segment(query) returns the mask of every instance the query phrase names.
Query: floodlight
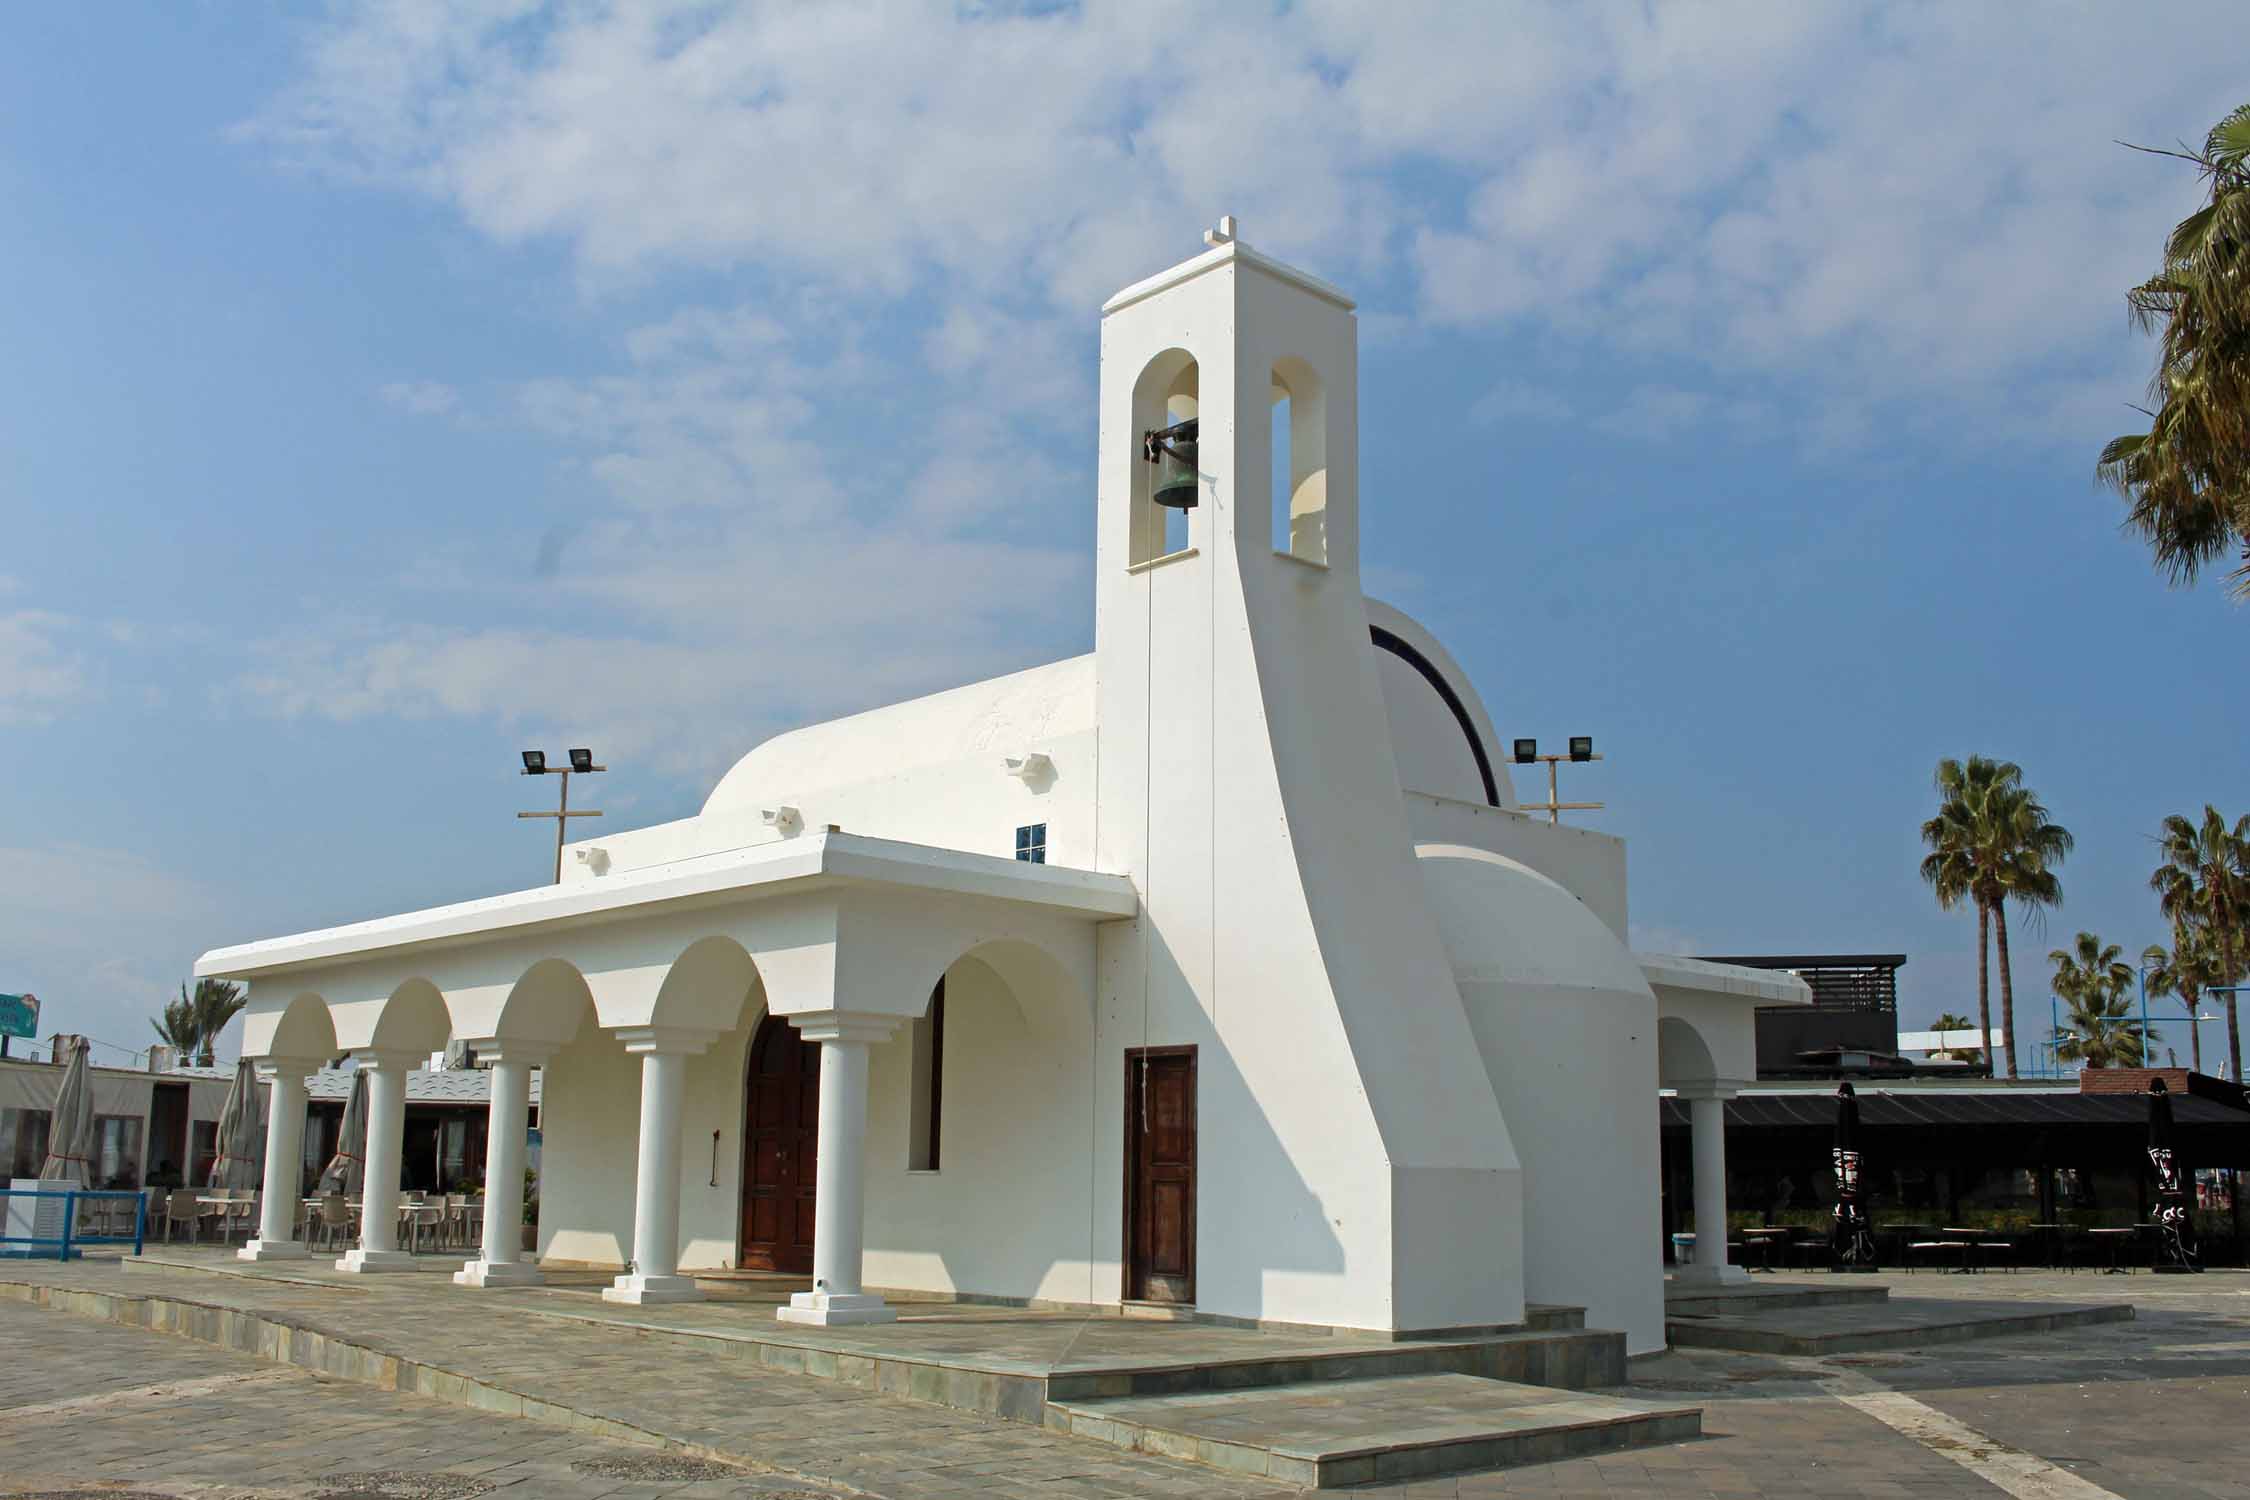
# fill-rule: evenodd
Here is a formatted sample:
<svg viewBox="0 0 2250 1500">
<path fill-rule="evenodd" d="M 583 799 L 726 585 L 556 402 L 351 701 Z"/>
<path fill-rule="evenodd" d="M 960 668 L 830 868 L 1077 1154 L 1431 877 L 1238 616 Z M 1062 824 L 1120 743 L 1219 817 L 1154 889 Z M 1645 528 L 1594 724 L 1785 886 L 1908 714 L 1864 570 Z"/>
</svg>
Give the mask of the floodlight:
<svg viewBox="0 0 2250 1500">
<path fill-rule="evenodd" d="M 1571 736 L 1568 742 L 1570 759 L 1575 762 L 1585 762 L 1593 759 L 1593 742 L 1591 736 Z"/>
<path fill-rule="evenodd" d="M 544 751 L 534 750 L 523 750 L 522 755 L 524 774 L 545 774 L 546 768 Z"/>
<path fill-rule="evenodd" d="M 1518 738 L 1513 741 L 1513 758 L 1515 763 L 1522 764 L 1534 763 L 1538 757 L 1537 740 L 1528 738 Z"/>
<path fill-rule="evenodd" d="M 572 770 L 583 773 L 591 771 L 593 767 L 593 759 L 591 750 L 587 748 L 572 748 L 568 753 Z"/>
</svg>

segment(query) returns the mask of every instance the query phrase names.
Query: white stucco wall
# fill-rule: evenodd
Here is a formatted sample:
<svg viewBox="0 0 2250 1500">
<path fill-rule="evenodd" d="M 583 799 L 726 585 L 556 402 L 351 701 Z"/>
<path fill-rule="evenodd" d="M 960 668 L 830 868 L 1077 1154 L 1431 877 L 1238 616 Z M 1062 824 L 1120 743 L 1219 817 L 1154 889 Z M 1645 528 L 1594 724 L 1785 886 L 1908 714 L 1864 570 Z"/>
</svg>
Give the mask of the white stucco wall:
<svg viewBox="0 0 2250 1500">
<path fill-rule="evenodd" d="M 1511 1130 L 1523 1173 L 1525 1294 L 1530 1301 L 1584 1306 L 1589 1326 L 1622 1329 L 1634 1354 L 1664 1348 L 1660 1246 L 1657 1001 L 1634 959 L 1583 902 L 1520 862 L 1461 846 L 1423 846 L 1419 862 L 1483 1059 Z"/>
<path fill-rule="evenodd" d="M 925 1173 L 908 1170 L 911 1039 L 909 1028 L 873 1051 L 866 1163 L 866 1282 L 877 1287 L 991 1294 L 1078 1303 L 1096 1300 L 1089 1247 L 1092 1135 L 1091 1043 L 1084 1006 L 1055 995 L 1016 996 L 990 967 L 971 957 L 947 973 L 939 1170 Z"/>
</svg>

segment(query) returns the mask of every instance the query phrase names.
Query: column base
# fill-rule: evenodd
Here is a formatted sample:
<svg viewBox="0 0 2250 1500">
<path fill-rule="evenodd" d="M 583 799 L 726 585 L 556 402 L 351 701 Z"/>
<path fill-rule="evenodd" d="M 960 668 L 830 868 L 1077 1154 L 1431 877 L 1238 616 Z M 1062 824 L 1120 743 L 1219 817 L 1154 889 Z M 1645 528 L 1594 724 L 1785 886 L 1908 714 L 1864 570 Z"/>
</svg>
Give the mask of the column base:
<svg viewBox="0 0 2250 1500">
<path fill-rule="evenodd" d="M 472 1287 L 496 1287 L 539 1286 L 545 1284 L 544 1275 L 534 1266 L 523 1261 L 492 1262 L 479 1258 L 468 1262 L 461 1271 L 454 1273 L 451 1280 L 457 1285 Z"/>
<path fill-rule="evenodd" d="M 298 1260 L 308 1259 L 309 1251 L 305 1244 L 297 1241 L 254 1238 L 245 1243 L 236 1253 L 238 1259 L 252 1262 Z"/>
<path fill-rule="evenodd" d="M 1708 1287 L 1750 1284 L 1751 1277 L 1745 1268 L 1730 1263 L 1714 1267 L 1690 1265 L 1676 1268 L 1670 1278 L 1675 1286 L 1697 1286 Z"/>
<path fill-rule="evenodd" d="M 887 1323 L 897 1319 L 897 1312 L 879 1296 L 868 1294 L 834 1294 L 819 1292 L 793 1293 L 789 1305 L 776 1309 L 777 1319 L 785 1322 L 823 1326 Z"/>
<path fill-rule="evenodd" d="M 359 1273 L 410 1271 L 416 1266 L 416 1257 L 407 1252 L 393 1249 L 375 1250 L 359 1248 L 350 1251 L 335 1263 L 335 1269 L 342 1272 Z"/>
<path fill-rule="evenodd" d="M 678 1275 L 648 1275 L 635 1273 L 620 1276 L 600 1294 L 605 1301 L 636 1305 L 701 1301 L 704 1295 L 691 1278 Z"/>
</svg>

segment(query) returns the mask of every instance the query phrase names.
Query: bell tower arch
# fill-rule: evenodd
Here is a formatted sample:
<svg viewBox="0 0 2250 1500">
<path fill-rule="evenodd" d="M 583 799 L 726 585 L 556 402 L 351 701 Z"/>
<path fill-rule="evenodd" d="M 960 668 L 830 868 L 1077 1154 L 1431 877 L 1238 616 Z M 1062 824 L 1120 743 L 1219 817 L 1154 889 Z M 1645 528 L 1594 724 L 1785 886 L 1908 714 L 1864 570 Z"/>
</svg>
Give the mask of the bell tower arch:
<svg viewBox="0 0 2250 1500">
<path fill-rule="evenodd" d="M 1102 934 L 1103 1024 L 1120 1047 L 1206 1046 L 1197 1074 L 1199 1226 L 1253 1221 L 1274 1259 L 1229 1255 L 1207 1235 L 1195 1261 L 1201 1306 L 1255 1317 L 1270 1266 L 1291 1266 L 1320 1279 L 1339 1325 L 1408 1329 L 1512 1322 L 1521 1318 L 1520 1174 L 1432 916 L 1422 897 L 1360 583 L 1355 310 L 1342 291 L 1243 245 L 1225 219 L 1202 254 L 1118 293 L 1103 307 L 1097 524 L 1098 868 L 1132 874 L 1142 898 L 1141 917 Z M 1473 1271 L 1459 1265 L 1464 1242 L 1477 1246 Z"/>
</svg>

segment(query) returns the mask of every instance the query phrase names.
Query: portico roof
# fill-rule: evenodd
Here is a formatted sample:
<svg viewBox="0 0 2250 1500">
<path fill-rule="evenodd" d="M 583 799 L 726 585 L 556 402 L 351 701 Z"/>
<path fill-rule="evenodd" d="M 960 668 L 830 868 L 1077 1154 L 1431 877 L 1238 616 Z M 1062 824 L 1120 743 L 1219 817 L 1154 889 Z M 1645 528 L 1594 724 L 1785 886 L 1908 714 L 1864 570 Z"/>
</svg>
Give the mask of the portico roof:
<svg viewBox="0 0 2250 1500">
<path fill-rule="evenodd" d="M 526 932 L 554 924 L 592 924 L 822 888 L 862 886 L 976 897 L 1018 904 L 1092 922 L 1130 917 L 1137 913 L 1138 894 L 1125 876 L 836 832 L 824 832 L 665 864 L 212 950 L 196 961 L 196 977 L 250 978 L 306 966 L 370 957 L 410 946 L 452 946 Z"/>
</svg>

